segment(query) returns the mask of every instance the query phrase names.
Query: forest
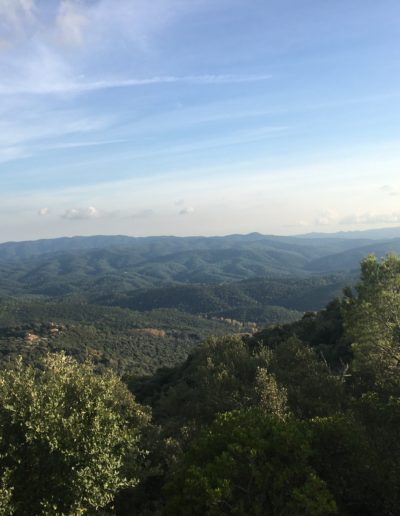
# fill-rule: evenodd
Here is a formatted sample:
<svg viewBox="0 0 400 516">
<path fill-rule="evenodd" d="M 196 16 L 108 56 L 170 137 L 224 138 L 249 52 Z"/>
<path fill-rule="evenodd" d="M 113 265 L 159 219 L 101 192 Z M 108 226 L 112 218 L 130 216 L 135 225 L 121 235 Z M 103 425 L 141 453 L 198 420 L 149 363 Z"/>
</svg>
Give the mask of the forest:
<svg viewBox="0 0 400 516">
<path fill-rule="evenodd" d="M 400 515 L 400 442 L 399 438 L 400 410 L 400 258 L 391 254 L 379 260 L 371 254 L 362 261 L 358 281 L 318 311 L 308 311 L 295 321 L 270 325 L 253 331 L 224 331 L 233 324 L 196 317 L 199 344 L 187 346 L 188 358 L 137 369 L 99 361 L 61 342 L 53 346 L 61 334 L 80 320 L 76 304 L 72 303 L 68 312 L 66 302 L 26 300 L 10 299 L 1 304 L 2 339 L 11 347 L 20 337 L 6 332 L 24 332 L 36 309 L 47 310 L 44 320 L 55 319 L 58 324 L 38 324 L 33 330 L 42 342 L 41 354 L 16 353 L 3 360 L 0 376 L 0 514 L 231 515 Z M 147 339 L 154 312 L 131 312 L 126 308 L 104 307 L 100 318 L 96 306 L 82 304 L 81 322 L 94 341 L 101 336 L 89 327 L 98 318 L 104 321 L 98 352 L 107 350 L 107 332 L 140 326 Z M 194 321 L 182 321 L 182 312 L 176 312 L 183 333 Z M 121 355 L 133 353 L 126 342 Z M 161 311 L 159 315 L 169 321 L 171 314 Z M 151 339 L 160 339 L 161 334 L 153 333 Z"/>
</svg>

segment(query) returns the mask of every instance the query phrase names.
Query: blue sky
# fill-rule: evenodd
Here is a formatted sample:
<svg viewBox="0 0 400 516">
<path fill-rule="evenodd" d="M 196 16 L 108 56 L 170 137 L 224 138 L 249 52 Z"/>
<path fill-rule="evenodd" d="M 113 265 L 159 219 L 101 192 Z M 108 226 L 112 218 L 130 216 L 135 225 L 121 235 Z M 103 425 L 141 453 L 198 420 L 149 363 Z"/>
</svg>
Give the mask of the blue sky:
<svg viewBox="0 0 400 516">
<path fill-rule="evenodd" d="M 311 231 L 329 231 L 400 225 L 400 4 L 397 0 L 301 0 L 0 0 L 0 241 L 82 234 L 179 235 L 218 234 L 258 231 L 265 233 L 293 234 Z"/>
</svg>

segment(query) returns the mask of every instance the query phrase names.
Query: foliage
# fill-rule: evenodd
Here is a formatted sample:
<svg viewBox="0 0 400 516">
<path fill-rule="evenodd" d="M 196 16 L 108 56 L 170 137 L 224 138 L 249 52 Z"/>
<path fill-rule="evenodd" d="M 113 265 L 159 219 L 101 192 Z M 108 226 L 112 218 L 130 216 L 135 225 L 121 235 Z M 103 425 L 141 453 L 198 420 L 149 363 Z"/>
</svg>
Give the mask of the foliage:
<svg viewBox="0 0 400 516">
<path fill-rule="evenodd" d="M 266 324 L 286 322 L 292 322 L 300 318 L 301 311 L 318 309 L 324 306 L 334 295 L 339 294 L 345 283 L 345 278 L 339 274 L 330 276 L 258 278 L 219 284 L 198 284 L 165 286 L 157 288 L 145 289 L 139 289 L 106 296 L 102 298 L 91 296 L 91 300 L 100 303 L 116 305 L 142 311 L 158 308 L 174 308 L 194 314 L 208 314 L 209 316 L 234 318 L 243 321 L 254 321 Z"/>
<path fill-rule="evenodd" d="M 205 341 L 189 358 L 186 362 L 172 377 L 167 374 L 165 382 L 161 373 L 158 382 L 150 385 L 148 390 L 143 389 L 139 398 L 143 402 L 152 404 L 156 421 L 163 423 L 174 436 L 179 428 L 189 425 L 195 428 L 211 423 L 217 414 L 254 405 L 261 405 L 265 411 L 283 417 L 286 412 L 286 394 L 269 370 L 270 353 L 266 350 L 252 350 L 242 338 L 235 336 L 228 336 L 220 338 L 211 338 Z M 133 383 L 132 388 L 137 392 Z"/>
<path fill-rule="evenodd" d="M 286 386 L 289 406 L 299 418 L 308 418 L 338 413 L 342 409 L 344 395 L 342 381 L 339 375 L 332 372 L 326 362 L 317 356 L 314 350 L 297 339 L 292 337 L 282 343 L 274 352 L 270 364 L 270 369 L 275 375 L 280 384 Z"/>
<path fill-rule="evenodd" d="M 24 366 L 21 359 L 16 363 L 15 368 L 3 370 L 0 376 L 0 468 L 2 472 L 3 492 L 11 489 L 11 496 L 8 503 L 2 502 L 12 514 L 75 514 L 96 510 L 111 505 L 115 495 L 121 488 L 138 483 L 145 454 L 140 444 L 141 432 L 149 422 L 149 414 L 136 403 L 126 388 L 111 371 L 96 376 L 89 364 L 79 365 L 72 359 L 61 355 L 50 355 L 43 361 L 42 370 Z"/>
<path fill-rule="evenodd" d="M 309 312 L 305 313 L 301 320 L 291 324 L 277 325 L 264 329 L 255 336 L 257 340 L 272 349 L 276 349 L 289 339 L 294 338 L 315 351 L 316 355 L 329 365 L 329 367 L 336 371 L 341 371 L 345 365 L 352 361 L 351 341 L 350 337 L 345 333 L 344 324 L 343 305 L 341 299 L 335 299 L 328 304 L 325 309 L 315 312 Z"/>
<path fill-rule="evenodd" d="M 375 395 L 365 395 L 359 400 L 355 401 L 351 411 L 344 414 L 315 419 L 311 422 L 314 438 L 313 444 L 314 452 L 313 463 L 321 477 L 326 481 L 330 490 L 334 496 L 340 510 L 340 514 L 352 516 L 399 515 L 400 496 L 398 487 L 400 480 L 400 445 L 398 437 L 398 431 L 400 423 L 400 405 L 398 399 L 393 399 L 388 403 L 381 400 Z"/>
<path fill-rule="evenodd" d="M 312 516 L 334 514 L 336 510 L 335 503 L 325 485 L 310 465 L 311 448 L 309 442 L 311 437 L 304 428 L 293 420 L 282 421 L 267 415 L 256 409 L 221 414 L 211 426 L 197 438 L 173 474 L 166 487 L 167 499 L 165 514 L 174 516 L 190 514 L 197 515 L 282 515 L 305 514 Z"/>
<path fill-rule="evenodd" d="M 351 415 L 347 414 L 314 419 L 310 422 L 313 433 L 313 463 L 320 476 L 325 480 L 338 505 L 339 513 L 344 515 L 363 516 L 378 514 L 387 514 L 378 510 L 379 505 L 379 496 L 377 492 L 377 486 L 378 478 L 376 470 L 372 467 L 371 449 L 368 440 L 367 429 Z"/>
<path fill-rule="evenodd" d="M 5 365 L 21 354 L 28 363 L 37 364 L 49 352 L 64 351 L 78 360 L 83 361 L 88 358 L 95 363 L 98 370 L 110 367 L 121 374 L 127 373 L 141 375 L 154 373 L 159 367 L 175 365 L 185 360 L 190 351 L 203 339 L 210 335 L 222 335 L 235 331 L 235 327 L 220 321 L 214 321 L 172 310 L 156 310 L 152 312 L 140 313 L 124 309 L 91 305 L 75 299 L 52 301 L 25 299 L 0 299 L 0 365 Z M 153 333 L 152 329 L 162 330 L 161 337 Z M 26 338 L 28 334 L 32 334 L 36 340 L 30 341 Z"/>
<path fill-rule="evenodd" d="M 400 383 L 399 379 L 400 369 L 400 258 L 393 255 L 389 255 L 379 261 L 372 255 L 363 260 L 361 267 L 361 279 L 357 286 L 355 296 L 349 291 L 345 301 L 344 308 L 346 330 L 353 342 L 353 350 L 355 357 L 353 364 L 353 371 L 375 386 L 400 393 Z"/>
</svg>

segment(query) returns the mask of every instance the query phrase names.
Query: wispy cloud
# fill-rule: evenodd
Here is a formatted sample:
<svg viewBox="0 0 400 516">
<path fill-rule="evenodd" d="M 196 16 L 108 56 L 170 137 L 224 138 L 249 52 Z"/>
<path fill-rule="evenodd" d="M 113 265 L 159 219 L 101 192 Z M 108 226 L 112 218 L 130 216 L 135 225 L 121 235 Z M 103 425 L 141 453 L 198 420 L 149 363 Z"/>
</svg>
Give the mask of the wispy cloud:
<svg viewBox="0 0 400 516">
<path fill-rule="evenodd" d="M 81 44 L 86 40 L 102 39 L 106 36 L 115 33 L 143 45 L 151 38 L 176 19 L 209 3 L 204 0 L 192 0 L 188 2 L 180 0 L 131 0 L 118 0 L 118 7 L 116 8 L 115 0 L 95 0 L 90 2 L 75 0 L 52 0 L 52 9 L 48 10 L 39 5 L 41 0 L 0 0 L 0 16 L 4 21 L 1 25 L 0 30 L 7 33 L 11 37 L 20 37 L 24 35 L 26 39 L 31 35 L 26 29 L 32 25 L 34 29 L 40 28 L 40 34 L 43 39 L 49 36 L 58 37 L 63 44 Z"/>
<path fill-rule="evenodd" d="M 337 219 L 337 214 L 332 210 L 327 209 L 322 211 L 315 217 L 314 221 L 314 225 L 317 226 L 326 226 L 330 225 L 336 221 Z"/>
<path fill-rule="evenodd" d="M 0 164 L 29 157 L 32 154 L 28 150 L 22 147 L 18 146 L 0 146 Z"/>
<path fill-rule="evenodd" d="M 185 207 L 179 211 L 179 215 L 183 216 L 192 214 L 195 211 L 193 207 Z"/>
<path fill-rule="evenodd" d="M 22 36 L 25 26 L 34 20 L 35 6 L 35 0 L 0 0 L 0 32 L 3 38 L 20 37 Z"/>
<path fill-rule="evenodd" d="M 2 112 L 0 119 L 0 163 L 21 159 L 49 150 L 108 145 L 120 143 L 121 139 L 79 141 L 65 142 L 56 141 L 60 138 L 78 137 L 89 134 L 94 138 L 98 137 L 98 133 L 110 127 L 114 121 L 109 117 L 90 115 L 77 109 L 67 111 L 47 109 L 42 105 L 33 105 L 29 103 L 22 103 Z"/>
<path fill-rule="evenodd" d="M 79 220 L 94 219 L 99 217 L 100 213 L 98 209 L 93 206 L 89 206 L 88 208 L 76 208 L 68 209 L 61 217 L 65 219 L 74 220 Z"/>
<path fill-rule="evenodd" d="M 393 187 L 390 185 L 384 185 L 380 187 L 380 191 L 387 193 L 391 193 L 393 191 Z"/>
<path fill-rule="evenodd" d="M 55 74 L 55 70 L 51 70 L 47 77 L 53 77 L 49 80 L 33 81 L 28 76 L 12 84 L 0 84 L 0 94 L 35 94 L 39 95 L 56 94 L 78 94 L 93 91 L 120 88 L 136 87 L 159 84 L 164 85 L 180 83 L 186 84 L 209 85 L 215 85 L 233 83 L 244 83 L 266 81 L 272 77 L 268 75 L 217 75 L 171 76 L 160 76 L 145 78 L 114 78 L 89 81 L 72 79 Z M 56 64 L 55 68 L 59 68 Z"/>
<path fill-rule="evenodd" d="M 53 150 L 70 149 L 86 147 L 94 147 L 119 144 L 128 141 L 124 139 L 115 139 L 113 140 L 108 140 L 88 141 L 61 143 L 47 145 L 43 145 L 37 146 L 38 150 Z"/>
<path fill-rule="evenodd" d="M 71 45 L 82 46 L 84 42 L 84 30 L 90 21 L 82 3 L 62 0 L 55 21 L 55 29 L 58 34 L 61 41 L 67 45 Z"/>
<path fill-rule="evenodd" d="M 380 189 L 380 191 L 385 193 L 391 196 L 396 196 L 400 195 L 400 193 L 398 189 L 391 185 L 383 185 Z"/>
<path fill-rule="evenodd" d="M 313 225 L 316 226 L 326 226 L 337 225 L 344 226 L 365 225 L 388 224 L 400 223 L 400 211 L 386 212 L 374 212 L 370 211 L 350 213 L 346 215 L 340 215 L 331 210 L 326 210 L 321 212 L 314 220 Z M 382 190 L 386 192 L 386 189 Z"/>
<path fill-rule="evenodd" d="M 103 66 L 88 64 L 94 62 L 101 63 L 101 57 L 104 52 L 109 59 L 107 41 L 114 41 L 120 46 L 124 40 L 141 47 L 176 19 L 210 3 L 205 0 L 193 0 L 186 2 L 179 0 L 119 0 L 117 9 L 114 0 L 98 0 L 90 3 L 67 0 L 59 1 L 53 17 L 45 16 L 33 0 L 0 0 L 0 13 L 3 17 L 3 22 L 0 26 L 0 40 L 9 41 L 13 37 L 19 39 L 18 48 L 10 47 L 11 52 L 3 51 L 0 55 L 2 78 L 0 85 L 0 95 L 46 95 L 53 94 L 64 95 L 69 94 L 73 95 L 116 88 L 126 88 L 160 84 L 168 85 L 178 83 L 212 85 L 232 83 L 244 83 L 269 80 L 270 74 L 218 74 L 142 76 L 132 77 L 130 73 L 104 76 Z M 31 26 L 29 31 L 21 30 L 26 25 Z M 68 49 L 72 45 L 77 50 Z"/>
<path fill-rule="evenodd" d="M 40 112 L 35 112 L 30 113 L 26 110 L 22 113 L 16 113 L 15 120 L 10 116 L 3 117 L 0 121 L 0 146 L 11 146 L 40 141 L 45 139 L 68 135 L 77 135 L 95 132 L 109 127 L 112 122 L 111 118 L 107 117 L 88 115 L 78 110 L 64 111 L 43 110 Z"/>
<path fill-rule="evenodd" d="M 363 213 L 356 213 L 348 215 L 342 218 L 339 222 L 342 225 L 358 225 L 381 224 L 387 224 L 400 223 L 400 212 L 382 213 L 365 212 Z"/>
</svg>

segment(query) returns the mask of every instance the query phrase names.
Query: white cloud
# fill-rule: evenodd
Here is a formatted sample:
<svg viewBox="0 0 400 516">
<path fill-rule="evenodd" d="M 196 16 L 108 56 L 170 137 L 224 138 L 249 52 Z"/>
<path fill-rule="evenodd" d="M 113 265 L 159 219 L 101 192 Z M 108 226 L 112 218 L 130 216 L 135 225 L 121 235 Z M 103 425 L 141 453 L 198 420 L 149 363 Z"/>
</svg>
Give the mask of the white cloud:
<svg viewBox="0 0 400 516">
<path fill-rule="evenodd" d="M 73 45 L 82 46 L 84 42 L 84 29 L 89 22 L 88 17 L 83 8 L 83 4 L 75 1 L 67 0 L 63 0 L 60 5 L 58 13 L 55 22 L 57 31 L 62 42 L 63 42 L 69 45 Z"/>
<path fill-rule="evenodd" d="M 195 211 L 193 207 L 185 207 L 179 211 L 179 215 L 185 216 L 183 215 L 189 215 L 193 213 Z"/>
<path fill-rule="evenodd" d="M 325 226 L 330 225 L 335 222 L 337 217 L 335 212 L 331 210 L 324 210 L 318 214 L 314 221 L 314 225 L 319 226 Z"/>
<path fill-rule="evenodd" d="M 90 207 L 84 209 L 80 208 L 78 209 L 74 208 L 72 209 L 68 209 L 62 216 L 62 218 L 72 220 L 82 220 L 98 218 L 100 216 L 100 212 L 93 206 L 88 206 Z"/>
<path fill-rule="evenodd" d="M 45 216 L 49 215 L 50 211 L 49 208 L 45 207 L 38 209 L 38 215 L 41 216 Z"/>
<path fill-rule="evenodd" d="M 28 157 L 31 154 L 27 150 L 21 147 L 15 146 L 6 146 L 2 147 L 0 143 L 0 163 L 5 163 L 11 161 Z"/>
<path fill-rule="evenodd" d="M 387 224 L 400 223 L 400 212 L 386 213 L 377 213 L 366 212 L 362 213 L 356 213 L 348 215 L 342 218 L 339 222 L 342 225 L 350 225 Z"/>
<path fill-rule="evenodd" d="M 6 38 L 9 37 L 21 36 L 25 25 L 33 22 L 34 18 L 35 6 L 34 0 L 0 0 L 0 33 L 5 33 Z"/>
<path fill-rule="evenodd" d="M 146 50 L 151 46 L 153 41 L 162 34 L 164 30 L 174 22 L 188 14 L 210 6 L 210 0 L 118 0 L 118 9 L 115 0 L 100 0 L 87 6 L 86 12 L 91 24 L 90 28 L 94 36 L 102 40 L 107 39 L 113 34 L 130 41 L 134 43 L 136 47 L 142 50 Z"/>
</svg>

